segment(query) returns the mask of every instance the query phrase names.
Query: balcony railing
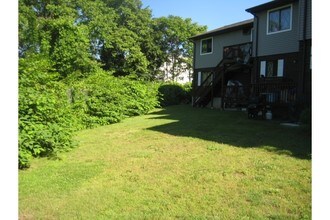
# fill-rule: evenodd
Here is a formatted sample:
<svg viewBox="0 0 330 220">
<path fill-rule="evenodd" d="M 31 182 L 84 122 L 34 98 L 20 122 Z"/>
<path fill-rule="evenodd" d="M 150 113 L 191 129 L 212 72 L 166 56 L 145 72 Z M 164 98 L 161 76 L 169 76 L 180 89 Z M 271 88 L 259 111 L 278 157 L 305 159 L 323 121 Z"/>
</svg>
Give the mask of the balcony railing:
<svg viewBox="0 0 330 220">
<path fill-rule="evenodd" d="M 255 96 L 265 96 L 266 102 L 270 104 L 289 103 L 295 102 L 296 101 L 297 93 L 296 84 L 291 82 L 284 82 L 272 83 L 266 82 L 268 83 L 262 83 L 252 84 L 251 87 L 251 94 Z"/>
<path fill-rule="evenodd" d="M 228 86 L 230 85 L 225 86 L 225 91 L 223 99 L 225 108 L 235 108 L 241 106 L 247 106 L 252 97 L 262 97 L 266 103 L 271 105 L 282 104 L 294 103 L 296 100 L 297 93 L 296 89 L 296 85 L 293 83 L 286 83 L 283 82 L 279 83 L 261 83 L 253 84 L 246 86 L 242 85 Z"/>
<path fill-rule="evenodd" d="M 252 46 L 252 44 L 250 43 L 243 43 L 245 44 L 241 44 L 224 47 L 223 52 L 223 58 L 226 59 L 233 59 L 237 61 L 239 61 L 246 64 L 249 60 L 251 56 Z"/>
</svg>

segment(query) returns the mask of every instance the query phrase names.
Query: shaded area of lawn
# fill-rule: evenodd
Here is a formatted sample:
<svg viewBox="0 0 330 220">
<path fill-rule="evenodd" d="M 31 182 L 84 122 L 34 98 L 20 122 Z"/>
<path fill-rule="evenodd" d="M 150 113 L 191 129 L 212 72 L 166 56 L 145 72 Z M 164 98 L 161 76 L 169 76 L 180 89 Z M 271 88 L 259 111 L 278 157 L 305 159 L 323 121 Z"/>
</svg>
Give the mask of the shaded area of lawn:
<svg viewBox="0 0 330 220">
<path fill-rule="evenodd" d="M 311 178 L 310 139 L 302 129 L 281 127 L 278 122 L 248 120 L 244 112 L 228 112 L 206 109 L 196 109 L 189 106 L 173 106 L 163 110 L 159 109 L 148 115 L 129 118 L 120 123 L 77 132 L 75 139 L 80 145 L 71 151 L 59 154 L 59 160 L 49 160 L 45 158 L 34 159 L 31 168 L 19 171 L 19 219 L 311 219 Z"/>
<path fill-rule="evenodd" d="M 287 154 L 302 159 L 311 159 L 311 135 L 309 130 L 303 127 L 288 127 L 281 125 L 279 121 L 252 120 L 247 118 L 246 112 L 228 111 L 224 111 L 208 109 L 193 108 L 186 105 L 178 105 L 169 107 L 159 112 L 154 112 L 155 116 L 150 119 L 169 119 L 177 121 L 171 123 L 149 128 L 148 129 L 177 136 L 193 137 L 205 140 L 231 145 L 236 147 L 251 148 L 261 148 L 281 154 Z"/>
</svg>

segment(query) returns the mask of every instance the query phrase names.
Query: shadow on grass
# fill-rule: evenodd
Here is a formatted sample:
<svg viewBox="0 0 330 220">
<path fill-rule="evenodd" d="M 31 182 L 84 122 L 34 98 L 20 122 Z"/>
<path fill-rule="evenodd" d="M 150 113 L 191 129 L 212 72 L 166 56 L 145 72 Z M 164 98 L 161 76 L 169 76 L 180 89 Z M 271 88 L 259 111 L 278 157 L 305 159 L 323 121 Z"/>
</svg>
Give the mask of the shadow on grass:
<svg viewBox="0 0 330 220">
<path fill-rule="evenodd" d="M 247 118 L 246 112 L 228 111 L 224 111 L 208 109 L 193 108 L 187 105 L 178 105 L 169 107 L 159 112 L 152 113 L 156 116 L 149 119 L 168 119 L 175 120 L 175 122 L 149 128 L 151 130 L 178 136 L 192 137 L 215 142 L 231 145 L 236 147 L 251 148 L 262 148 L 280 154 L 285 154 L 302 159 L 311 159 L 311 138 L 310 131 L 301 127 L 288 127 L 281 125 L 279 121 L 252 120 Z"/>
</svg>

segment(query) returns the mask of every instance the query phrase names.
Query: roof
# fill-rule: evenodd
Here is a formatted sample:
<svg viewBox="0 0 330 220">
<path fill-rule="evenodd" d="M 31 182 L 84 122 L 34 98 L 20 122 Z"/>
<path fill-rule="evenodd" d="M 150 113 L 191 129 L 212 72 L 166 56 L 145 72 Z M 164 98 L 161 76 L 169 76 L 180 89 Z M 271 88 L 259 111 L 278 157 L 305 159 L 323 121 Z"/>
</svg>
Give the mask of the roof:
<svg viewBox="0 0 330 220">
<path fill-rule="evenodd" d="M 246 28 L 252 28 L 254 19 L 249 19 L 247 20 L 246 20 L 228 25 L 212 30 L 209 31 L 201 34 L 196 35 L 190 38 L 190 39 L 195 40 L 202 38 L 203 38 L 220 34 L 229 32 Z"/>
<path fill-rule="evenodd" d="M 282 6 L 286 4 L 292 3 L 293 2 L 297 0 L 275 0 L 270 2 L 269 2 L 253 7 L 246 9 L 246 11 L 252 14 L 256 13 L 257 12 L 263 11 L 278 7 Z"/>
</svg>

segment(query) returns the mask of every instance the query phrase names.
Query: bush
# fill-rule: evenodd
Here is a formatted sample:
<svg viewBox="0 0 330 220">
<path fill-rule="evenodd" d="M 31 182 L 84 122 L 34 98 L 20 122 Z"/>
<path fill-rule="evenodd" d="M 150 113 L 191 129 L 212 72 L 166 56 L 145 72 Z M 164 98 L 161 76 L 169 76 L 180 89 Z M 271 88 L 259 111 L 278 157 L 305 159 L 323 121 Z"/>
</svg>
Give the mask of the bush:
<svg viewBox="0 0 330 220">
<path fill-rule="evenodd" d="M 158 86 L 155 84 L 123 78 L 116 78 L 101 70 L 89 74 L 88 78 L 82 78 L 80 81 L 71 79 L 66 82 L 71 82 L 70 86 L 59 80 L 60 75 L 52 70 L 52 64 L 50 60 L 41 56 L 35 56 L 27 58 L 20 58 L 19 71 L 19 152 L 18 159 L 20 169 L 26 168 L 30 166 L 30 159 L 33 157 L 46 156 L 56 156 L 58 152 L 67 150 L 73 147 L 72 136 L 73 132 L 81 129 L 93 127 L 100 125 L 105 125 L 118 122 L 124 118 L 137 115 L 145 114 L 154 108 L 159 105 L 158 98 Z"/>
<path fill-rule="evenodd" d="M 160 104 L 162 107 L 184 103 L 189 103 L 191 98 L 191 85 L 190 83 L 182 85 L 181 84 L 173 83 L 165 83 L 161 85 L 160 84 L 159 90 L 158 88 L 159 94 Z"/>
<path fill-rule="evenodd" d="M 131 79 L 114 77 L 103 71 L 99 71 L 81 82 L 73 86 L 72 90 L 74 91 L 74 100 L 73 107 L 75 112 L 79 112 L 79 116 L 85 127 L 93 127 L 97 125 L 105 125 L 118 122 L 127 117 L 144 114 L 148 112 L 158 105 L 157 94 L 157 87 L 155 84 L 139 81 L 132 81 Z"/>
<path fill-rule="evenodd" d="M 28 59 L 20 59 L 19 76 L 19 167 L 24 168 L 29 166 L 29 158 L 33 157 L 55 155 L 59 151 L 68 149 L 72 146 L 71 135 L 74 129 L 73 123 L 75 119 L 71 113 L 69 104 L 67 100 L 66 89 L 65 85 L 57 81 L 58 74 L 51 71 L 51 65 L 50 61 L 41 57 L 33 57 Z"/>
</svg>

